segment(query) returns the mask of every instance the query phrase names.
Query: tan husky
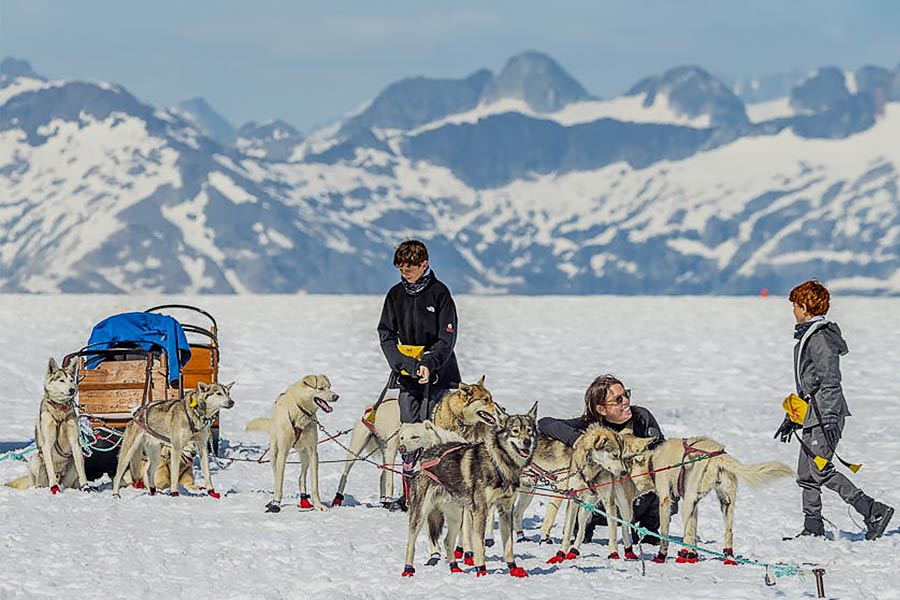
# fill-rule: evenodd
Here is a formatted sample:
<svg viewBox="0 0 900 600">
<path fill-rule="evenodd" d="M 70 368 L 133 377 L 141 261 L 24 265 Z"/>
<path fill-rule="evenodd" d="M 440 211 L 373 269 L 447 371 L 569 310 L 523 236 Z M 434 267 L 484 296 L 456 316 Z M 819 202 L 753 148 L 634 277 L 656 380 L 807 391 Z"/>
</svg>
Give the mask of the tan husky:
<svg viewBox="0 0 900 600">
<path fill-rule="evenodd" d="M 697 532 L 697 503 L 715 488 L 725 522 L 724 551 L 727 564 L 733 564 L 733 522 L 738 478 L 752 485 L 760 485 L 777 478 L 794 476 L 793 471 L 785 464 L 775 461 L 744 465 L 725 452 L 724 446 L 713 440 L 705 437 L 677 438 L 667 440 L 647 451 L 647 447 L 654 439 L 624 435 L 626 457 L 638 496 L 654 490 L 659 497 L 660 535 L 668 536 L 670 527 L 672 500 L 684 499 L 682 511 L 685 544 L 695 545 Z M 675 562 L 690 563 L 699 561 L 696 551 L 681 549 Z M 654 562 L 665 562 L 669 543 L 663 538 Z M 678 468 L 665 468 L 696 459 L 701 459 Z M 646 474 L 654 470 L 653 478 Z"/>
<path fill-rule="evenodd" d="M 332 505 L 339 506 L 343 501 L 348 474 L 358 459 L 377 449 L 381 450 L 383 464 L 390 465 L 396 461 L 399 443 L 400 417 L 399 405 L 396 398 L 388 398 L 379 404 L 373 416 L 367 413 L 354 426 L 343 472 Z M 478 440 L 486 429 L 496 423 L 496 406 L 489 391 L 484 388 L 484 375 L 477 383 L 470 385 L 461 383 L 458 389 L 446 395 L 435 408 L 431 419 L 435 426 L 458 434 L 469 440 Z M 381 501 L 384 506 L 389 505 L 394 495 L 393 473 L 388 469 L 383 469 L 381 476 L 380 487 Z"/>
<path fill-rule="evenodd" d="M 87 485 L 83 456 L 79 438 L 79 427 L 75 413 L 76 377 L 77 362 L 73 361 L 67 368 L 60 368 L 51 356 L 48 365 L 44 382 L 44 394 L 40 404 L 39 416 L 35 431 L 35 442 L 38 451 L 28 461 L 28 474 L 9 482 L 8 486 L 20 489 L 40 487 L 49 487 L 54 495 L 62 488 L 74 487 L 76 480 L 83 490 Z"/>
<path fill-rule="evenodd" d="M 234 404 L 229 392 L 234 384 L 222 385 L 217 383 L 207 384 L 200 381 L 196 390 L 187 391 L 184 398 L 154 402 L 138 410 L 126 428 L 119 454 L 116 474 L 113 480 L 113 493 L 117 496 L 126 469 L 130 469 L 132 474 L 144 472 L 141 460 L 145 453 L 148 459 L 147 472 L 147 482 L 151 495 L 156 493 L 155 474 L 161 458 L 163 444 L 171 446 L 169 473 L 179 473 L 183 451 L 189 442 L 194 442 L 200 450 L 201 463 L 207 494 L 215 498 L 220 496 L 215 490 L 210 476 L 208 443 L 211 425 L 220 410 L 231 408 Z M 178 496 L 179 477 L 173 477 L 170 482 L 171 496 Z"/>
<path fill-rule="evenodd" d="M 190 491 L 198 491 L 202 490 L 201 486 L 196 485 L 194 478 L 193 461 L 199 453 L 194 442 L 190 441 L 186 445 L 182 453 L 182 459 L 179 464 L 178 484 Z M 165 445 L 161 449 L 160 462 L 154 477 L 154 482 L 157 489 L 164 489 L 170 486 L 170 447 Z M 146 456 L 142 461 L 142 470 L 140 476 L 136 478 L 133 477 L 129 468 L 123 479 L 124 483 L 139 488 L 144 488 L 144 482 L 148 480 L 147 473 L 148 463 Z"/>
<path fill-rule="evenodd" d="M 531 492 L 540 481 L 536 475 L 543 472 L 551 484 L 560 487 L 564 487 L 573 453 L 573 448 L 558 440 L 539 431 L 537 441 L 537 445 L 530 468 L 533 472 L 522 477 L 520 490 L 515 509 L 514 524 L 516 528 L 517 543 L 526 541 L 523 526 L 524 515 L 534 496 Z M 541 528 L 541 543 L 550 543 L 550 532 L 563 499 L 553 497 L 548 504 Z"/>
<path fill-rule="evenodd" d="M 565 523 L 560 550 L 548 562 L 552 564 L 577 558 L 584 539 L 587 524 L 591 516 L 590 512 L 582 509 L 582 502 L 595 503 L 600 499 L 605 509 L 614 515 L 618 512 L 618 516 L 628 524 L 632 521 L 635 486 L 629 479 L 623 479 L 628 473 L 623 457 L 622 439 L 614 431 L 599 424 L 591 424 L 575 443 L 565 489 L 572 490 L 579 502 L 568 500 Z M 618 522 L 608 517 L 608 532 L 609 558 L 618 560 L 617 537 Z M 631 527 L 622 524 L 622 535 L 626 559 L 637 560 L 632 548 Z M 575 525 L 576 515 L 578 522 L 578 532 L 574 543 L 569 546 Z"/>
<path fill-rule="evenodd" d="M 330 379 L 323 374 L 306 376 L 292 385 L 278 397 L 273 408 L 271 419 L 264 418 L 256 419 L 247 424 L 245 430 L 269 431 L 271 460 L 275 482 L 274 498 L 266 505 L 266 512 L 279 512 L 283 494 L 284 474 L 289 454 L 294 448 L 300 452 L 302 466 L 299 480 L 300 508 L 327 511 L 320 499 L 318 474 L 318 421 L 316 415 L 317 409 L 332 413 L 331 403 L 339 400 L 339 394 L 332 392 Z M 306 484 L 307 470 L 311 470 L 311 481 L 312 503 L 310 503 Z"/>
</svg>

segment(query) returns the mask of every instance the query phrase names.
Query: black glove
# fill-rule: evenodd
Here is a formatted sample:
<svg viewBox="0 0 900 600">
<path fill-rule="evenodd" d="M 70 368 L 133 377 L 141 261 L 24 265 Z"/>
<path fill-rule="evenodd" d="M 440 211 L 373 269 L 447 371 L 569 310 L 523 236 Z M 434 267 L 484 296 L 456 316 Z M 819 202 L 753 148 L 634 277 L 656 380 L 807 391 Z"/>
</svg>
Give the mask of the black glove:
<svg viewBox="0 0 900 600">
<path fill-rule="evenodd" d="M 783 443 L 788 443 L 790 440 L 792 432 L 793 432 L 802 426 L 794 422 L 787 416 L 785 416 L 784 420 L 776 431 L 772 439 L 779 439 Z"/>
<path fill-rule="evenodd" d="M 835 449 L 840 439 L 841 435 L 838 416 L 830 413 L 822 414 L 822 428 L 825 439 L 831 450 Z"/>
</svg>

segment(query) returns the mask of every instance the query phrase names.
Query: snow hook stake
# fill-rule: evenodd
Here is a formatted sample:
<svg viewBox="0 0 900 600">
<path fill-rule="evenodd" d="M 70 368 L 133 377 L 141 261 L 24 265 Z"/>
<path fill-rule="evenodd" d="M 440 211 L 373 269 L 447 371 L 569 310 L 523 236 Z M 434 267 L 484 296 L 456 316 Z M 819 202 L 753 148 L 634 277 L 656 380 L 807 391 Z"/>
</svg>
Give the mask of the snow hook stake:
<svg viewBox="0 0 900 600">
<path fill-rule="evenodd" d="M 817 598 L 825 598 L 824 583 L 823 579 L 826 572 L 824 568 L 816 568 L 812 570 L 816 580 L 817 592 Z"/>
<path fill-rule="evenodd" d="M 765 582 L 767 586 L 776 586 L 777 581 L 769 566 L 766 566 L 765 573 Z"/>
</svg>

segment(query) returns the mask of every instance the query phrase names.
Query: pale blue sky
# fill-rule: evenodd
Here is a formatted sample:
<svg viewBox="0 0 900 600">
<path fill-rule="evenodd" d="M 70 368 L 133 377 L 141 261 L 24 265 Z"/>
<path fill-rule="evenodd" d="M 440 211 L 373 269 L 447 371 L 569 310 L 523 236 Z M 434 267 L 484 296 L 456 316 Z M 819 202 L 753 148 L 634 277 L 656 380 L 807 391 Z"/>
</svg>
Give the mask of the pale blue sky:
<svg viewBox="0 0 900 600">
<path fill-rule="evenodd" d="M 682 0 L 534 2 L 523 0 L 500 2 L 458 0 L 322 2 L 277 0 L 155 1 L 151 2 L 0 0 L 0 54 L 29 60 L 36 71 L 50 78 L 101 80 L 122 84 L 142 100 L 164 107 L 197 95 L 205 98 L 235 125 L 279 116 L 305 131 L 351 110 L 390 83 L 407 76 L 462 77 L 483 66 L 498 73 L 510 56 L 530 48 L 550 54 L 593 94 L 605 97 L 617 95 L 641 78 L 680 64 L 697 64 L 714 73 L 736 78 L 830 65 L 852 68 L 871 63 L 893 68 L 900 62 L 900 1 L 802 0 L 707 1 Z"/>
</svg>

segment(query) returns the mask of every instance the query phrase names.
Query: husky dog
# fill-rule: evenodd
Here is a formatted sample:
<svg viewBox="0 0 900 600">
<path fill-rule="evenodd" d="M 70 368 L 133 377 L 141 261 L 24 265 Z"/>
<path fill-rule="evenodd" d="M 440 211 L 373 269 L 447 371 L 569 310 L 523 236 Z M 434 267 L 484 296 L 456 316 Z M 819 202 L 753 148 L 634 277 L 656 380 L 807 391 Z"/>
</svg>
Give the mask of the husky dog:
<svg viewBox="0 0 900 600">
<path fill-rule="evenodd" d="M 270 418 L 255 419 L 246 425 L 245 430 L 269 431 L 270 437 L 271 462 L 275 481 L 274 498 L 266 506 L 266 512 L 279 512 L 283 493 L 284 474 L 289 453 L 293 448 L 300 452 L 302 464 L 299 481 L 300 501 L 299 506 L 303 509 L 327 510 L 320 500 L 318 481 L 318 421 L 316 415 L 318 409 L 328 412 L 334 411 L 330 404 L 338 400 L 340 395 L 332 391 L 330 379 L 323 374 L 306 376 L 292 385 L 277 398 Z M 311 483 L 312 503 L 310 503 L 306 483 L 308 469 L 311 469 Z"/>
<path fill-rule="evenodd" d="M 566 480 L 573 453 L 573 448 L 558 440 L 539 431 L 531 468 L 537 472 L 546 472 L 548 477 L 562 483 Z M 524 515 L 533 498 L 531 492 L 538 483 L 538 478 L 533 474 L 529 474 L 522 477 L 520 492 L 516 504 L 514 522 L 516 529 L 517 542 L 522 542 L 526 540 L 523 529 L 523 523 Z M 562 499 L 558 498 L 552 498 L 547 507 L 546 513 L 541 528 L 541 543 L 550 542 L 550 531 L 555 521 Z"/>
<path fill-rule="evenodd" d="M 196 485 L 194 480 L 193 463 L 194 459 L 199 454 L 195 442 L 189 440 L 182 452 L 182 459 L 179 464 L 178 483 L 189 491 L 201 491 L 201 487 Z M 164 445 L 161 450 L 161 457 L 159 465 L 154 476 L 154 482 L 157 489 L 164 489 L 170 486 L 170 456 L 171 450 L 169 446 Z M 130 467 L 124 478 L 125 485 L 129 484 L 136 488 L 144 488 L 144 481 L 148 481 L 147 471 L 148 462 L 145 457 L 142 461 L 142 469 L 140 474 L 136 477 L 131 474 Z"/>
<path fill-rule="evenodd" d="M 571 490 L 580 501 L 594 503 L 600 498 L 605 508 L 614 514 L 617 508 L 621 518 L 629 524 L 632 519 L 632 505 L 635 494 L 634 484 L 629 480 L 619 480 L 628 473 L 623 457 L 622 439 L 613 431 L 599 424 L 593 424 L 578 438 L 574 447 L 565 488 Z M 581 505 L 570 498 L 567 506 L 565 523 L 560 550 L 548 562 L 552 564 L 577 558 L 584 539 L 586 526 L 591 515 L 587 510 L 581 510 Z M 608 519 L 609 558 L 618 559 L 617 542 L 617 522 L 613 519 Z M 632 549 L 630 526 L 622 525 L 625 559 L 638 560 Z M 573 545 L 565 552 L 573 533 L 577 512 L 578 532 Z"/>
<path fill-rule="evenodd" d="M 332 506 L 338 506 L 342 503 L 348 475 L 356 459 L 377 448 L 381 450 L 384 464 L 393 464 L 397 457 L 399 441 L 397 437 L 401 424 L 399 406 L 396 398 L 389 398 L 380 403 L 375 411 L 373 421 L 368 412 L 354 426 L 344 468 Z M 488 390 L 484 388 L 484 376 L 477 383 L 470 385 L 461 383 L 458 389 L 446 395 L 433 411 L 432 422 L 439 428 L 455 432 L 472 441 L 477 441 L 486 429 L 496 424 L 496 406 Z M 393 473 L 385 468 L 381 474 L 380 487 L 381 501 L 384 506 L 389 505 L 393 497 Z"/>
<path fill-rule="evenodd" d="M 151 495 L 156 493 L 155 475 L 161 458 L 163 444 L 170 446 L 169 473 L 179 473 L 183 452 L 189 442 L 194 442 L 200 450 L 201 463 L 207 494 L 215 498 L 221 497 L 214 489 L 209 470 L 208 442 L 211 425 L 220 409 L 229 409 L 235 404 L 229 394 L 234 383 L 223 385 L 216 383 L 208 384 L 199 382 L 197 389 L 186 392 L 184 398 L 159 401 L 138 409 L 126 428 L 119 453 L 116 475 L 113 480 L 113 494 L 118 495 L 125 469 L 130 469 L 132 474 L 143 473 L 141 459 L 145 453 L 148 459 L 147 482 Z M 170 487 L 171 496 L 178 496 L 179 477 L 170 477 Z"/>
<path fill-rule="evenodd" d="M 86 489 L 87 482 L 82 451 L 79 440 L 79 428 L 75 412 L 76 378 L 77 365 L 75 361 L 65 368 L 60 368 L 52 356 L 49 361 L 44 381 L 44 394 L 41 401 L 38 420 L 35 430 L 35 443 L 38 450 L 28 461 L 28 475 L 12 480 L 7 485 L 18 489 L 49 487 L 54 495 L 62 488 L 74 487 L 76 480 L 82 489 Z"/>
<path fill-rule="evenodd" d="M 465 439 L 458 434 L 436 426 L 429 420 L 419 423 L 405 423 L 400 426 L 398 437 L 398 451 L 403 454 L 412 453 L 419 450 L 451 442 L 466 443 Z"/>
<path fill-rule="evenodd" d="M 752 485 L 760 485 L 777 478 L 794 476 L 793 471 L 785 464 L 775 461 L 744 465 L 725 452 L 724 446 L 713 440 L 705 437 L 676 438 L 665 441 L 647 451 L 647 447 L 654 439 L 624 435 L 624 450 L 638 496 L 655 489 L 660 505 L 660 535 L 668 536 L 670 526 L 672 501 L 683 498 L 684 543 L 692 545 L 696 544 L 697 524 L 697 503 L 715 487 L 725 523 L 725 546 L 726 564 L 733 564 L 733 535 L 732 530 L 738 478 Z M 699 561 L 697 552 L 681 549 L 675 562 L 690 563 Z M 652 560 L 659 563 L 665 562 L 668 545 L 668 541 L 662 538 L 657 556 Z M 703 457 L 710 457 L 675 468 L 665 469 L 670 466 Z M 653 476 L 646 475 L 650 471 L 655 471 Z"/>
<path fill-rule="evenodd" d="M 515 496 L 521 474 L 531 461 L 536 441 L 536 424 L 537 402 L 527 414 L 507 416 L 503 413 L 499 413 L 497 426 L 488 430 L 483 442 L 475 444 L 452 443 L 439 445 L 424 451 L 419 470 L 411 482 L 408 538 L 403 576 L 413 576 L 416 537 L 427 519 L 430 533 L 441 530 L 445 520 L 449 529 L 443 543 L 451 572 L 461 572 L 453 553 L 453 544 L 457 538 L 463 510 L 469 510 L 473 513 L 474 535 L 474 559 L 478 576 L 486 575 L 484 537 L 487 511 L 492 506 L 497 506 L 505 558 L 511 575 L 519 577 L 527 576 L 525 570 L 516 566 L 513 551 L 512 521 Z"/>
</svg>

